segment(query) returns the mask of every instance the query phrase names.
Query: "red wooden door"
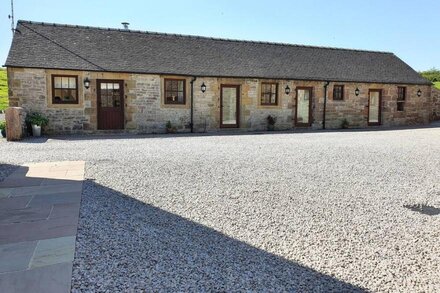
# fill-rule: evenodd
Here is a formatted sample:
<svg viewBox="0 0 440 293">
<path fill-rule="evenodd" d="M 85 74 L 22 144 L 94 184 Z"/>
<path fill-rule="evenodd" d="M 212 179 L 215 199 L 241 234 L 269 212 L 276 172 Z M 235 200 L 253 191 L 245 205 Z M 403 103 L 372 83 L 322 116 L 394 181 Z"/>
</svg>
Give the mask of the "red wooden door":
<svg viewBox="0 0 440 293">
<path fill-rule="evenodd" d="M 124 129 L 124 97 L 123 80 L 97 80 L 97 93 L 98 115 L 98 129 Z"/>
</svg>

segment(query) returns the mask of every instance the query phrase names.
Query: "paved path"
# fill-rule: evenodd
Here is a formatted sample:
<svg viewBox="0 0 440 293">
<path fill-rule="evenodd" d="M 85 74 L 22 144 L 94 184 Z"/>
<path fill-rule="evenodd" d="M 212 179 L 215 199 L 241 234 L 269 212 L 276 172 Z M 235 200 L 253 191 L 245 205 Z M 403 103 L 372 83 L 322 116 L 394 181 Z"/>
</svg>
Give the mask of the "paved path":
<svg viewBox="0 0 440 293">
<path fill-rule="evenodd" d="M 20 167 L 0 184 L 0 292 L 46 292 L 70 292 L 71 285 L 72 263 L 74 255 L 78 219 L 84 173 L 84 162 L 75 161 L 71 162 L 58 162 L 29 164 Z"/>
</svg>

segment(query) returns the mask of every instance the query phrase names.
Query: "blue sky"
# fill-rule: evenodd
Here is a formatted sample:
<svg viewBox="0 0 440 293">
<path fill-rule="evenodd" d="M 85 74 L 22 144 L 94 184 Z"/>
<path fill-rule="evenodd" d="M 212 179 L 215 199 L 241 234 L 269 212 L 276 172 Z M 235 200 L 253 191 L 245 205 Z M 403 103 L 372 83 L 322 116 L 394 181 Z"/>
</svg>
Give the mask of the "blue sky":
<svg viewBox="0 0 440 293">
<path fill-rule="evenodd" d="M 440 68 L 440 0 L 381 0 L 362 1 L 354 0 L 346 0 L 260 1 L 221 0 L 211 1 L 206 0 L 184 1 L 132 1 L 92 0 L 58 1 L 41 0 L 37 1 L 14 0 L 16 19 L 119 28 L 122 21 L 131 22 L 130 28 L 134 29 L 240 39 L 281 42 L 299 44 L 388 51 L 393 52 L 416 70 L 425 70 L 433 67 Z M 10 0 L 2 0 L 0 6 L 0 33 L 2 41 L 0 45 L 0 63 L 4 64 L 11 41 L 10 22 L 7 17 L 10 11 Z"/>
</svg>

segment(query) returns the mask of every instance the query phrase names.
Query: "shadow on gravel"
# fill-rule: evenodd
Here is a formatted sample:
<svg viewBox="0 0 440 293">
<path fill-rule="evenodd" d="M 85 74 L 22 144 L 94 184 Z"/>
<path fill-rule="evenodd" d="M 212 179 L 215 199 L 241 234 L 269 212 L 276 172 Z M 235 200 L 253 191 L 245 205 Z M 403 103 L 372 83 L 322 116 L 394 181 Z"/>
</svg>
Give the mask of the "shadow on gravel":
<svg viewBox="0 0 440 293">
<path fill-rule="evenodd" d="M 435 207 L 422 204 L 417 204 L 419 205 L 405 205 L 404 207 L 416 212 L 420 212 L 419 213 L 431 216 L 438 215 L 440 214 L 440 208 L 437 208 Z"/>
<path fill-rule="evenodd" d="M 19 167 L 18 165 L 14 165 L 2 163 L 0 163 L 0 182 L 1 182 L 7 177 L 11 174 Z"/>
<path fill-rule="evenodd" d="M 72 292 L 93 291 L 105 291 L 114 292 L 125 291 L 206 292 L 244 291 L 301 292 L 366 292 L 366 290 L 270 253 L 229 237 L 212 229 L 137 200 L 116 191 L 87 180 L 84 184 L 73 272 Z"/>
<path fill-rule="evenodd" d="M 320 129 L 301 128 L 297 128 L 289 130 L 267 131 L 249 131 L 242 129 L 231 129 L 209 132 L 205 132 L 193 133 L 187 132 L 167 134 L 163 133 L 145 134 L 135 134 L 124 131 L 126 130 L 108 132 L 106 131 L 89 134 L 78 134 L 56 135 L 45 138 L 28 138 L 22 141 L 26 143 L 44 143 L 48 139 L 72 141 L 85 140 L 127 139 L 160 138 L 193 137 L 220 136 L 232 136 L 255 135 L 294 134 L 322 133 L 355 132 L 370 132 L 385 131 L 410 130 L 436 128 L 440 128 L 440 122 L 423 125 L 403 126 L 397 127 L 371 126 L 367 128 L 332 129 L 328 129 L 324 130 Z"/>
</svg>

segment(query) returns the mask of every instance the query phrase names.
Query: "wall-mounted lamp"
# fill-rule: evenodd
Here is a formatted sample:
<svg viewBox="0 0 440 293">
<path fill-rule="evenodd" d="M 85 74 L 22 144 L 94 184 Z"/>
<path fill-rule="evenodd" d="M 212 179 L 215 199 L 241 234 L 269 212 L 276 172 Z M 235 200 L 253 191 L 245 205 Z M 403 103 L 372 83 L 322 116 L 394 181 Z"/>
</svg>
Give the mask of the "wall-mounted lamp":
<svg viewBox="0 0 440 293">
<path fill-rule="evenodd" d="M 206 86 L 204 82 L 203 82 L 201 86 L 201 89 L 202 93 L 205 93 L 207 87 Z"/>
<path fill-rule="evenodd" d="M 356 88 L 355 91 L 355 95 L 358 96 L 359 96 L 360 92 L 359 88 Z"/>
<path fill-rule="evenodd" d="M 287 85 L 286 84 L 285 90 L 285 94 L 288 95 L 290 94 L 290 87 Z"/>
<path fill-rule="evenodd" d="M 417 96 L 420 97 L 422 95 L 422 91 L 419 89 L 417 92 Z"/>
<path fill-rule="evenodd" d="M 87 89 L 89 89 L 90 85 L 90 81 L 87 76 L 84 80 L 84 87 Z"/>
</svg>

